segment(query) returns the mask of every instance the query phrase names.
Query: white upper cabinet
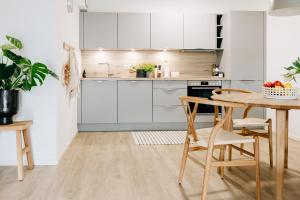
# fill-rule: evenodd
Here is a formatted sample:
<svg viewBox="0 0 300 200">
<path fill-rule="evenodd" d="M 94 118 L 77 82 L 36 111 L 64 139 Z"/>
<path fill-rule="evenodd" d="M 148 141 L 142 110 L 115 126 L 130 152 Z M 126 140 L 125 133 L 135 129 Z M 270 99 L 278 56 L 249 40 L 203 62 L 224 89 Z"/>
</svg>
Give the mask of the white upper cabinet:
<svg viewBox="0 0 300 200">
<path fill-rule="evenodd" d="M 216 21 L 217 19 L 215 14 L 184 14 L 184 49 L 215 49 L 216 47 Z"/>
<path fill-rule="evenodd" d="M 101 48 L 117 48 L 117 13 L 109 13 L 89 12 L 85 12 L 84 15 L 84 48 L 90 49 Z"/>
<path fill-rule="evenodd" d="M 84 37 L 84 30 L 83 26 L 84 22 L 84 14 L 85 13 L 81 12 L 79 14 L 79 45 L 80 49 L 84 48 L 84 43 L 83 39 L 84 41 L 83 35 Z"/>
<path fill-rule="evenodd" d="M 229 52 L 230 56 L 231 78 L 233 80 L 264 80 L 264 61 L 265 52 L 264 54 L 265 42 L 264 38 L 265 36 L 265 18 L 264 12 L 256 11 L 235 11 L 230 13 L 230 40 Z"/>
<path fill-rule="evenodd" d="M 118 48 L 125 49 L 131 48 L 136 49 L 149 49 L 150 47 L 150 13 L 119 13 L 118 16 Z"/>
<path fill-rule="evenodd" d="M 152 14 L 151 15 L 151 48 L 154 49 L 183 49 L 183 15 L 181 14 L 175 14 L 167 13 L 169 14 L 161 13 L 154 13 Z"/>
</svg>

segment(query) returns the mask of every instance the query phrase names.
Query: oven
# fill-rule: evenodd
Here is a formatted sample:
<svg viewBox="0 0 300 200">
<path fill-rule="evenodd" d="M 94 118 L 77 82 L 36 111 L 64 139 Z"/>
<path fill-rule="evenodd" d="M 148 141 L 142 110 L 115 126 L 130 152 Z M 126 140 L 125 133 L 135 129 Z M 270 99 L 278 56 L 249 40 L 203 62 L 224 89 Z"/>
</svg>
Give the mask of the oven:
<svg viewBox="0 0 300 200">
<path fill-rule="evenodd" d="M 221 88 L 222 84 L 222 82 L 220 81 L 188 81 L 188 96 L 199 97 L 201 97 L 211 99 L 212 93 L 212 91 L 216 89 Z M 198 114 L 212 114 L 215 112 L 214 107 L 215 106 L 199 104 L 197 111 Z M 193 109 L 194 105 L 192 104 L 190 104 L 191 109 Z M 219 108 L 219 113 L 221 113 L 221 108 Z"/>
</svg>

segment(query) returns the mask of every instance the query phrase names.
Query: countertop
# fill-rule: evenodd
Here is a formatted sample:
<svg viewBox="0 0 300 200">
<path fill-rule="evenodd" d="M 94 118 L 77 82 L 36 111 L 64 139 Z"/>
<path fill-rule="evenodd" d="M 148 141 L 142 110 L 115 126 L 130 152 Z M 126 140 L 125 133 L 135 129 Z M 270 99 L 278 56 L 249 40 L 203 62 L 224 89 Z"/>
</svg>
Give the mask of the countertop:
<svg viewBox="0 0 300 200">
<path fill-rule="evenodd" d="M 214 76 L 207 77 L 209 76 L 201 77 L 189 77 L 185 76 L 187 77 L 183 77 L 171 78 L 173 77 L 167 78 L 145 78 L 127 77 L 93 77 L 81 78 L 81 80 L 130 80 L 134 81 L 147 80 L 152 80 L 156 81 L 160 80 L 164 81 L 169 80 L 221 80 L 219 81 L 231 80 L 227 78 L 212 77 Z"/>
</svg>

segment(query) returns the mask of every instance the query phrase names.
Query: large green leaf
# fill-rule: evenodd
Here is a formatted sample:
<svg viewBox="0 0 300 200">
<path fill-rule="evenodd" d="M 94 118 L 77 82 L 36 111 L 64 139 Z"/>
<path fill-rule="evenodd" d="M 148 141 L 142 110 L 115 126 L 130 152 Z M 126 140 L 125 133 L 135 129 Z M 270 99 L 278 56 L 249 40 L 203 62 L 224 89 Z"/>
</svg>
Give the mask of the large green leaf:
<svg viewBox="0 0 300 200">
<path fill-rule="evenodd" d="M 31 88 L 40 85 L 42 85 L 46 77 L 49 73 L 49 71 L 46 65 L 41 63 L 36 63 L 29 67 L 29 68 L 26 79 L 24 80 L 23 89 L 27 90 L 31 90 Z"/>
<path fill-rule="evenodd" d="M 9 59 L 16 64 L 20 64 L 23 59 L 23 57 L 16 54 L 10 50 L 4 49 L 3 50 L 3 56 L 7 57 Z"/>
<path fill-rule="evenodd" d="M 0 64 L 0 78 L 1 80 L 5 80 L 11 78 L 14 74 L 16 70 L 18 67 L 17 65 L 13 63 L 12 65 L 8 65 L 8 66 L 4 64 Z"/>
<path fill-rule="evenodd" d="M 23 47 L 22 42 L 18 39 L 8 35 L 6 35 L 6 39 L 8 40 L 10 44 L 14 46 L 14 47 L 18 49 L 22 49 Z"/>
</svg>

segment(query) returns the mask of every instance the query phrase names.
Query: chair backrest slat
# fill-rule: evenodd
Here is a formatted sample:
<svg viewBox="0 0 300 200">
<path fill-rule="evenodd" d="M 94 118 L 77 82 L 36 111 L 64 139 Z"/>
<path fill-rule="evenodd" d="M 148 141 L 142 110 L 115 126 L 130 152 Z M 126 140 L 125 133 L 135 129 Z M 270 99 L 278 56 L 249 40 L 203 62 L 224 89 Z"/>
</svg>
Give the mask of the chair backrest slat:
<svg viewBox="0 0 300 200">
<path fill-rule="evenodd" d="M 227 120 L 231 120 L 232 109 L 234 108 L 238 108 L 245 107 L 244 104 L 235 103 L 219 101 L 211 100 L 204 98 L 185 96 L 181 96 L 180 99 L 183 106 L 187 118 L 188 126 L 187 134 L 193 135 L 192 136 L 195 141 L 198 141 L 199 139 L 196 132 L 195 125 L 195 120 L 199 104 L 211 105 L 216 106 L 227 107 L 225 115 L 223 119 L 219 121 L 218 126 L 221 126 L 218 128 L 222 128 L 227 129 L 231 127 L 224 127 L 225 124 L 229 124 Z M 194 104 L 193 108 L 191 108 L 191 104 Z M 212 130 L 216 132 L 216 129 Z"/>
</svg>

